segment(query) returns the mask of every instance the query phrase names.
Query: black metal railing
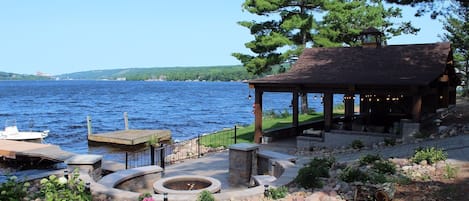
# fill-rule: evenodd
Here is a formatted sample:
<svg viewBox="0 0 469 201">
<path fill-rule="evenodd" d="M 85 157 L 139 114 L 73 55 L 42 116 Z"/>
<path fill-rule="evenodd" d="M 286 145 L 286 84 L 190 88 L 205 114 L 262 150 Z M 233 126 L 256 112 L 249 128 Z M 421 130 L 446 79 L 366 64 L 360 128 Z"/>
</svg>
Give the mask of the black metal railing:
<svg viewBox="0 0 469 201">
<path fill-rule="evenodd" d="M 127 152 L 125 154 L 125 159 L 126 169 L 151 165 L 158 165 L 163 168 L 168 165 L 180 162 L 188 159 L 192 159 L 201 157 L 206 153 L 218 151 L 225 149 L 230 145 L 237 143 L 237 129 L 235 125 L 234 129 L 225 130 L 216 134 L 202 135 L 197 136 L 191 139 L 171 144 L 162 144 L 159 146 L 155 146 L 151 145 L 143 150 Z"/>
</svg>

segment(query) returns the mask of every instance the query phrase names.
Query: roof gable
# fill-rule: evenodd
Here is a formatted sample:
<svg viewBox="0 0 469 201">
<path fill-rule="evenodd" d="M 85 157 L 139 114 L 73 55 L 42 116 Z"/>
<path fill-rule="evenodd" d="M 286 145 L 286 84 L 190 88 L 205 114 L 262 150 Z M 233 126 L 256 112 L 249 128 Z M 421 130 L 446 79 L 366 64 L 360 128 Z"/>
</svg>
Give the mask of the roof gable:
<svg viewBox="0 0 469 201">
<path fill-rule="evenodd" d="M 311 84 L 366 85 L 427 85 L 439 77 L 445 70 L 447 65 L 448 57 L 451 52 L 450 43 L 435 43 L 433 44 L 401 45 L 394 45 L 377 48 L 348 47 L 340 48 L 309 48 L 304 51 L 290 71 L 277 75 L 249 81 L 249 83 L 256 84 L 256 83 Z"/>
</svg>

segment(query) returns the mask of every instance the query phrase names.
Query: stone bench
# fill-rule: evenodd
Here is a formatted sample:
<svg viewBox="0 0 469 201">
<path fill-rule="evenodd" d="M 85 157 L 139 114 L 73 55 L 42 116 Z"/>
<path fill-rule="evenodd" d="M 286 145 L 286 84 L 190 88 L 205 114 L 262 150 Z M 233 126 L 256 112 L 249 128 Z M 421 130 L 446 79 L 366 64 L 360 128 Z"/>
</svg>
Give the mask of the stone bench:
<svg viewBox="0 0 469 201">
<path fill-rule="evenodd" d="M 256 176 L 252 176 L 252 177 L 254 184 L 253 186 L 262 186 L 266 184 L 268 184 L 275 181 L 277 178 L 273 176 L 269 175 L 254 175 Z"/>
<path fill-rule="evenodd" d="M 114 187 L 127 180 L 137 177 L 149 174 L 160 173 L 158 172 L 163 172 L 162 168 L 158 166 L 143 166 L 145 167 L 141 167 L 124 170 L 118 171 L 107 175 L 103 177 L 98 182 L 98 183 L 108 187 Z"/>
<path fill-rule="evenodd" d="M 258 158 L 257 162 L 258 170 L 257 174 L 262 175 L 269 175 L 276 176 L 274 171 L 276 162 L 279 161 L 288 161 L 292 163 L 295 163 L 298 157 L 290 155 L 272 151 L 266 150 L 262 150 L 258 152 Z"/>
<path fill-rule="evenodd" d="M 263 158 L 274 159 L 287 160 L 292 162 L 295 163 L 297 159 L 297 157 L 295 156 L 281 153 L 268 150 L 262 150 L 258 152 L 258 156 Z"/>
</svg>

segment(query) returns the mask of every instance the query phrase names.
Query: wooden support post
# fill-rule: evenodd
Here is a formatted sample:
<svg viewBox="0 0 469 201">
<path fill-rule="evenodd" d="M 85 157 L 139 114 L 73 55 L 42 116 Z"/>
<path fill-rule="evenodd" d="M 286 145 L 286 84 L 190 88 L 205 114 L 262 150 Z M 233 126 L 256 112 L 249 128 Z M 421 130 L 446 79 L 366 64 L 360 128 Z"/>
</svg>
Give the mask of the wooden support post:
<svg viewBox="0 0 469 201">
<path fill-rule="evenodd" d="M 91 120 L 91 116 L 87 116 L 87 122 L 88 136 L 92 135 L 92 129 Z"/>
<path fill-rule="evenodd" d="M 324 123 L 325 123 L 324 127 L 325 131 L 330 131 L 330 130 L 332 126 L 333 107 L 333 94 L 330 92 L 325 92 L 323 97 L 324 113 Z"/>
<path fill-rule="evenodd" d="M 440 88 L 438 90 L 438 95 L 439 101 L 438 108 L 447 108 L 449 104 L 449 90 L 448 86 L 440 86 Z"/>
<path fill-rule="evenodd" d="M 124 118 L 125 130 L 128 130 L 129 129 L 128 120 L 128 113 L 126 112 L 124 112 Z"/>
<path fill-rule="evenodd" d="M 299 131 L 298 129 L 299 125 L 299 98 L 298 91 L 293 91 L 292 102 L 292 129 L 293 127 L 292 131 L 294 136 L 297 136 Z"/>
<path fill-rule="evenodd" d="M 420 122 L 421 111 L 422 103 L 422 97 L 419 95 L 414 95 L 412 98 L 412 118 L 414 122 Z"/>
<path fill-rule="evenodd" d="M 254 142 L 259 144 L 263 135 L 262 128 L 262 99 L 263 91 L 256 88 L 255 92 L 254 115 L 255 113 L 255 129 Z"/>
<path fill-rule="evenodd" d="M 352 121 L 354 113 L 354 94 L 352 93 L 347 93 L 349 94 L 345 94 L 344 100 L 345 112 L 344 127 L 347 130 L 351 130 L 352 128 Z"/>
</svg>

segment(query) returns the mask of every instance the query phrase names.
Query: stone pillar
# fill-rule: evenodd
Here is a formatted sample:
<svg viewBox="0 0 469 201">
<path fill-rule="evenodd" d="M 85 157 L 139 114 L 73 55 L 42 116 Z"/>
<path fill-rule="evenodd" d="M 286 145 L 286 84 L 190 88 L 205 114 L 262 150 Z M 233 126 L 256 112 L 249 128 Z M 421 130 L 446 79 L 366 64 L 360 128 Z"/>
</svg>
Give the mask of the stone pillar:
<svg viewBox="0 0 469 201">
<path fill-rule="evenodd" d="M 94 155 L 85 154 L 81 155 L 76 155 L 66 160 L 65 163 L 67 164 L 69 172 L 73 172 L 76 168 L 80 171 L 87 171 L 91 178 L 92 178 L 96 181 L 97 181 L 101 178 L 102 172 L 102 155 Z"/>
<path fill-rule="evenodd" d="M 234 144 L 229 147 L 229 181 L 230 185 L 249 185 L 252 175 L 257 175 L 257 153 L 260 146 L 256 144 L 244 143 L 240 143 L 238 144 Z"/>
</svg>

